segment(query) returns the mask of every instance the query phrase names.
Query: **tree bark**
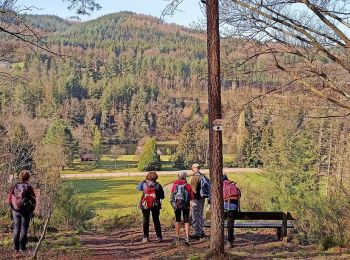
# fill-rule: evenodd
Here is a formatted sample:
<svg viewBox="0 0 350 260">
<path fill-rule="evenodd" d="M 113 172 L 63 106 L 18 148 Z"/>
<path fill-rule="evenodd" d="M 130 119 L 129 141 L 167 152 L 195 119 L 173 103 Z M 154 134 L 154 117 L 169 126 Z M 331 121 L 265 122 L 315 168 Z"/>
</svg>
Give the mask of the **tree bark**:
<svg viewBox="0 0 350 260">
<path fill-rule="evenodd" d="M 218 0 L 207 0 L 207 40 L 208 74 L 208 88 L 209 118 L 210 125 L 209 134 L 209 153 L 210 175 L 212 184 L 211 195 L 211 208 L 212 212 L 211 217 L 211 236 L 210 251 L 213 256 L 219 256 L 224 254 L 224 228 L 223 195 L 222 170 L 223 166 L 222 145 L 222 132 L 213 130 L 213 123 L 215 119 L 221 119 L 222 115 L 220 76 L 220 47 L 219 24 L 219 5 Z"/>
</svg>

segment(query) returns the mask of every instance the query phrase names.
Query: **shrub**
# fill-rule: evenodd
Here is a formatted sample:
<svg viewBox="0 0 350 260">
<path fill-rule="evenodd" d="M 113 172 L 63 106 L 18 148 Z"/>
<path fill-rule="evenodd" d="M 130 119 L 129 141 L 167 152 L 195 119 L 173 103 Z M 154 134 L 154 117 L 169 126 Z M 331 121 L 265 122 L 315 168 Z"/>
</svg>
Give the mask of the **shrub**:
<svg viewBox="0 0 350 260">
<path fill-rule="evenodd" d="M 334 246 L 343 246 L 350 242 L 350 222 L 349 220 L 350 204 L 349 198 L 339 193 L 337 196 L 328 197 L 314 196 L 296 202 L 297 215 L 298 219 L 296 225 L 299 241 L 304 244 L 315 243 L 320 245 L 325 250 Z"/>
<path fill-rule="evenodd" d="M 92 208 L 89 204 L 86 199 L 78 195 L 78 190 L 74 187 L 72 183 L 67 183 L 62 184 L 59 190 L 55 199 L 55 208 L 53 214 L 53 223 L 56 224 L 61 225 L 67 228 L 80 228 L 83 226 L 84 222 L 94 217 L 94 212 Z"/>
<path fill-rule="evenodd" d="M 154 138 L 149 138 L 146 142 L 143 148 L 143 149 L 139 162 L 138 166 L 138 170 L 143 171 L 160 170 L 161 166 L 160 160 L 160 156 L 157 154 L 156 141 Z"/>
</svg>

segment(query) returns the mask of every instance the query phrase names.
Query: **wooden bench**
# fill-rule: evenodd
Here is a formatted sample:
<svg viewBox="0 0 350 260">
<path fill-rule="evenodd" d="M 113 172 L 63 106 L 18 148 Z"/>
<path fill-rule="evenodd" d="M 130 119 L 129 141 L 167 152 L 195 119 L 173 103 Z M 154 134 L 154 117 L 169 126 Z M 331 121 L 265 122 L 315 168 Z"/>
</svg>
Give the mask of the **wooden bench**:
<svg viewBox="0 0 350 260">
<path fill-rule="evenodd" d="M 234 228 L 269 228 L 276 229 L 277 239 L 282 240 L 287 237 L 287 232 L 288 228 L 294 228 L 293 224 L 289 221 L 295 220 L 289 212 L 286 213 L 282 212 L 239 212 L 235 215 L 235 221 Z M 261 221 L 257 222 L 256 221 L 252 222 L 246 222 L 248 220 L 264 220 L 264 222 Z M 206 222 L 205 225 L 206 227 L 210 227 L 210 222 Z M 245 222 L 237 222 L 236 220 L 241 220 Z M 279 222 L 270 222 L 272 221 L 281 221 Z M 225 220 L 225 228 L 227 226 Z"/>
</svg>

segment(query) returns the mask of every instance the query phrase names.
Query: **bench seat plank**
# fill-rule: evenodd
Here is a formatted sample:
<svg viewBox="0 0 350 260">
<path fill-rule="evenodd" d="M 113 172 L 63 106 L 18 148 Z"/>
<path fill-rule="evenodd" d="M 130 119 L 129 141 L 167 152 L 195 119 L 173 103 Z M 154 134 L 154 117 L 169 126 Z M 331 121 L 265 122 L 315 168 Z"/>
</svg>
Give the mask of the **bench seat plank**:
<svg viewBox="0 0 350 260">
<path fill-rule="evenodd" d="M 234 228 L 282 228 L 282 224 L 280 223 L 270 223 L 260 222 L 262 223 L 256 222 L 237 222 L 236 224 L 235 222 Z M 288 223 L 287 226 L 287 228 L 294 228 L 294 226 L 290 223 Z M 225 227 L 227 227 L 227 225 L 225 222 Z"/>
<path fill-rule="evenodd" d="M 282 223 L 277 223 L 259 222 L 235 222 L 234 227 L 235 228 L 282 228 Z M 287 224 L 287 228 L 294 228 L 293 224 L 289 222 Z M 205 227 L 210 227 L 210 222 L 206 222 L 205 225 Z M 224 227 L 227 228 L 227 224 L 225 221 Z"/>
</svg>

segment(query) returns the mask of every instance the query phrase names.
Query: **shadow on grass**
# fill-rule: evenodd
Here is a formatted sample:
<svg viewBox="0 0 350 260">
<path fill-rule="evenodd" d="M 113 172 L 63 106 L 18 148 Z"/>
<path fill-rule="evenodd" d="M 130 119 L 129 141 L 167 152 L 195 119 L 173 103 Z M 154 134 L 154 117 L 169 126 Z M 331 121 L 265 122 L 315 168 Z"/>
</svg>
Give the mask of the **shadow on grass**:
<svg viewBox="0 0 350 260">
<path fill-rule="evenodd" d="M 131 180 L 109 179 L 94 179 L 93 181 L 89 179 L 80 179 L 78 180 L 70 180 L 70 181 L 73 185 L 79 189 L 79 193 L 86 193 L 84 194 L 96 193 L 96 194 L 110 191 L 112 189 L 121 188 L 119 187 L 133 185 L 135 186 L 135 193 L 136 191 L 136 185 L 140 182 L 137 180 Z"/>
</svg>

